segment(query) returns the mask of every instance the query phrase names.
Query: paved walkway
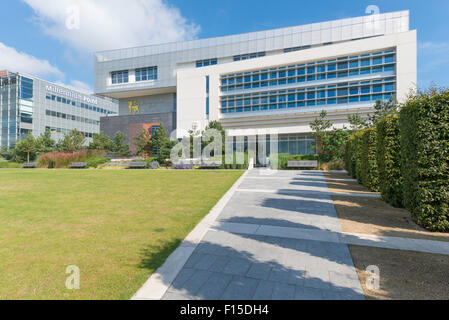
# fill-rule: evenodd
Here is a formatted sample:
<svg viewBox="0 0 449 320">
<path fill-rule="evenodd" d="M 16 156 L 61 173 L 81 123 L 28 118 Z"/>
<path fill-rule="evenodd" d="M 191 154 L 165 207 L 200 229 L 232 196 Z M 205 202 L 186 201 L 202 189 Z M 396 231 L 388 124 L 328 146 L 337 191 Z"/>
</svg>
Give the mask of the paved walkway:
<svg viewBox="0 0 449 320">
<path fill-rule="evenodd" d="M 347 245 L 341 243 L 299 239 L 282 236 L 282 227 L 292 231 L 303 232 L 326 231 L 341 232 L 340 225 L 323 176 L 319 173 L 291 171 L 280 171 L 273 175 L 263 177 L 258 169 L 248 173 L 236 192 L 218 217 L 213 230 L 208 231 L 162 299 L 330 299 L 364 299 L 363 293 Z M 259 190 L 276 190 L 276 193 L 264 193 Z M 256 230 L 266 235 L 255 234 Z"/>
<path fill-rule="evenodd" d="M 279 171 L 269 175 L 263 170 L 253 170 L 247 172 L 214 209 L 195 229 L 149 280 L 133 299 L 207 299 L 248 300 L 253 299 L 264 300 L 277 299 L 281 300 L 364 299 L 363 292 L 347 244 L 445 254 L 449 254 L 449 243 L 445 242 L 343 233 L 331 197 L 336 193 L 329 192 L 324 175 L 315 171 Z M 360 194 L 346 194 L 352 196 L 373 196 Z"/>
</svg>

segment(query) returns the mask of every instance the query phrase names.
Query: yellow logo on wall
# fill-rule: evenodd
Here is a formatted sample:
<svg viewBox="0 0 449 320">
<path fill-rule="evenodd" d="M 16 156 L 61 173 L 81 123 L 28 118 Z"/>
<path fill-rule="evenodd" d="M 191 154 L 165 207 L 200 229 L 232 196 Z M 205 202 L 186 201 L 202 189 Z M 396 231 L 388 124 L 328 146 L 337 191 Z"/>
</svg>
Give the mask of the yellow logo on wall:
<svg viewBox="0 0 449 320">
<path fill-rule="evenodd" d="M 128 102 L 129 108 L 129 114 L 135 114 L 140 113 L 140 104 L 136 101 L 130 101 Z"/>
</svg>

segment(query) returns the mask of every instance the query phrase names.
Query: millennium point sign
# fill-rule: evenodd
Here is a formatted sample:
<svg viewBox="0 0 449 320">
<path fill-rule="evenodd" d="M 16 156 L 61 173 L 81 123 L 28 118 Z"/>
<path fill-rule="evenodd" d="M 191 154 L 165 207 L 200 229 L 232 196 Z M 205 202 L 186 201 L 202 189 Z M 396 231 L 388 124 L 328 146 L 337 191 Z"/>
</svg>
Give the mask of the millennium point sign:
<svg viewBox="0 0 449 320">
<path fill-rule="evenodd" d="M 56 86 L 50 85 L 46 85 L 46 91 L 58 94 L 63 95 L 72 99 L 77 99 L 82 101 L 86 103 L 98 105 L 98 99 L 84 95 L 65 89 Z"/>
</svg>

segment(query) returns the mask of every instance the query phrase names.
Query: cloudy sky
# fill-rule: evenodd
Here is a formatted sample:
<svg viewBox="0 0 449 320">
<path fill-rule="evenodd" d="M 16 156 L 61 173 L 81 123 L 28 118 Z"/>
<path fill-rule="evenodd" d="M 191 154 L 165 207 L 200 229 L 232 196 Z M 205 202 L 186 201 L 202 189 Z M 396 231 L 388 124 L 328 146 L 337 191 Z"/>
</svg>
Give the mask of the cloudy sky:
<svg viewBox="0 0 449 320">
<path fill-rule="evenodd" d="M 0 13 L 0 69 L 25 72 L 52 81 L 87 91 L 92 91 L 93 75 L 93 52 L 103 50 L 224 35 L 268 29 L 364 15 L 367 5 L 377 5 L 381 12 L 410 9 L 411 13 L 411 28 L 418 29 L 419 51 L 419 86 L 425 88 L 433 81 L 436 85 L 449 86 L 449 24 L 446 19 L 449 15 L 449 1 L 445 0 L 387 0 L 375 1 L 347 0 L 343 1 L 325 0 L 310 1 L 306 0 L 288 0 L 270 1 L 248 0 L 66 0 L 2 0 L 8 3 Z"/>
</svg>

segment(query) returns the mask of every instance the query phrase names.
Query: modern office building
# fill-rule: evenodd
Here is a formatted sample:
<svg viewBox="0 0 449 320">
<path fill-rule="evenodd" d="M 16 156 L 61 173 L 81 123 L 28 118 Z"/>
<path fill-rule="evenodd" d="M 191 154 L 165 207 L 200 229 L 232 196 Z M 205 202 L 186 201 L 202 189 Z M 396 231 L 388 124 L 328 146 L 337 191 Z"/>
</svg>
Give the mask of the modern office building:
<svg viewBox="0 0 449 320">
<path fill-rule="evenodd" d="M 392 97 L 399 101 L 404 100 L 409 91 L 416 88 L 417 76 L 417 32 L 409 30 L 409 11 L 400 11 L 258 32 L 181 42 L 99 52 L 95 54 L 95 93 L 120 100 L 119 116 L 100 120 L 102 129 L 111 135 L 117 130 L 130 133 L 132 125 L 158 124 L 163 123 L 168 130 L 177 130 L 177 137 L 181 138 L 194 126 L 202 130 L 210 120 L 219 120 L 231 136 L 250 136 L 268 129 L 278 132 L 280 139 L 279 151 L 294 154 L 316 153 L 316 144 L 311 134 L 310 123 L 325 109 L 329 119 L 338 127 L 349 126 L 348 115 L 358 114 L 364 117 L 373 112 L 373 106 L 377 100 L 386 100 Z"/>
<path fill-rule="evenodd" d="M 100 97 L 79 92 L 30 76 L 18 73 L 13 73 L 5 70 L 0 72 L 0 112 L 1 116 L 0 129 L 0 147 L 13 147 L 17 141 L 26 136 L 30 131 L 36 138 L 48 128 L 52 131 L 53 139 L 58 140 L 65 134 L 75 129 L 84 134 L 89 142 L 93 134 L 100 132 L 100 117 L 118 114 L 118 103 L 111 98 Z"/>
</svg>

